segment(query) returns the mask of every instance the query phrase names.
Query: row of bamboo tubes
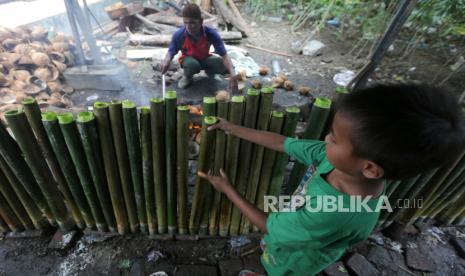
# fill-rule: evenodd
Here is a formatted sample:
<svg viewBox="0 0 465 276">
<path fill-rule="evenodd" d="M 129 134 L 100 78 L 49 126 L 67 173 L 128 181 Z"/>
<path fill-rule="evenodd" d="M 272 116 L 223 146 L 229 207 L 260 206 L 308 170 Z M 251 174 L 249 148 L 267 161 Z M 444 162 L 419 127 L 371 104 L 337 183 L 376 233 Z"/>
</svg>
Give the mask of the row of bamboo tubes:
<svg viewBox="0 0 465 276">
<path fill-rule="evenodd" d="M 53 225 L 65 231 L 75 227 L 127 233 L 171 234 L 230 235 L 246 234 L 257 230 L 224 195 L 217 192 L 203 179 L 196 176 L 192 201 L 188 201 L 189 106 L 177 105 L 176 91 L 168 91 L 164 99 L 154 98 L 150 100 L 150 106 L 138 108 L 132 101 L 95 102 L 93 112 L 86 111 L 74 116 L 70 113 L 41 112 L 34 99 L 25 99 L 21 110 L 10 111 L 5 114 L 11 133 L 0 125 L 0 232 L 40 229 Z M 216 116 L 226 118 L 233 123 L 256 129 L 272 131 L 287 136 L 294 136 L 300 113 L 299 107 L 290 107 L 282 110 L 273 110 L 273 88 L 264 88 L 260 90 L 251 89 L 243 96 L 233 96 L 231 100 L 217 101 L 212 97 L 203 98 L 203 121 L 197 170 L 207 171 L 211 168 L 216 174 L 223 167 L 237 191 L 259 208 L 263 210 L 263 195 L 291 194 L 299 182 L 305 167 L 295 164 L 287 184 L 283 185 L 289 159 L 286 154 L 272 151 L 220 131 L 207 131 L 206 127 L 217 122 Z M 465 221 L 465 149 L 450 163 L 406 181 L 388 181 L 387 192 L 392 204 L 399 199 L 423 198 L 423 208 L 396 208 L 393 213 L 381 213 L 379 225 L 384 228 L 394 221 L 409 223 L 421 220 L 436 219 L 447 224 L 463 225 Z M 332 99 L 317 98 L 313 104 L 303 138 L 310 139 L 322 139 L 327 131 L 333 114 L 332 103 L 348 91 L 338 87 Z"/>
</svg>

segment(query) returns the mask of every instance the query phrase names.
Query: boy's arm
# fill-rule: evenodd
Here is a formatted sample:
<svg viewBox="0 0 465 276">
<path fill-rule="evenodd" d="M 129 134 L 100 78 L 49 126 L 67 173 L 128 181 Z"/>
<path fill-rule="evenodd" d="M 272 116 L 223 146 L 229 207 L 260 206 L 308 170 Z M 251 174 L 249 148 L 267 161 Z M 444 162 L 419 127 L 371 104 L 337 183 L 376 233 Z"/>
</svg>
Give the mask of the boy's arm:
<svg viewBox="0 0 465 276">
<path fill-rule="evenodd" d="M 212 130 L 219 129 L 225 131 L 226 134 L 230 134 L 235 136 L 252 142 L 263 146 L 278 152 L 284 152 L 284 142 L 286 138 L 285 136 L 270 132 L 257 130 L 244 127 L 232 124 L 221 118 L 217 118 L 219 119 L 219 123 L 209 127 L 208 130 Z"/>
<path fill-rule="evenodd" d="M 202 172 L 198 172 L 199 176 L 209 181 L 214 187 L 217 190 L 224 193 L 239 210 L 249 219 L 251 223 L 259 228 L 264 234 L 268 233 L 266 228 L 267 214 L 262 211 L 249 202 L 235 190 L 230 183 L 222 169 L 220 171 L 220 176 L 215 176 L 210 173 L 206 174 Z"/>
</svg>

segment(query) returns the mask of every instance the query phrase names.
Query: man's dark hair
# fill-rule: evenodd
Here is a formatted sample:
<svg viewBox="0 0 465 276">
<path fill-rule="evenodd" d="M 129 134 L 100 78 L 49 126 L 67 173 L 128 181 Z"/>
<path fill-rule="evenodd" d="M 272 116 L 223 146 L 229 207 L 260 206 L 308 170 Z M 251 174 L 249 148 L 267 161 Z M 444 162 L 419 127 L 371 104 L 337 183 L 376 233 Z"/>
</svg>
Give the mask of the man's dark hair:
<svg viewBox="0 0 465 276">
<path fill-rule="evenodd" d="M 186 18 L 197 19 L 202 19 L 201 12 L 201 11 L 198 5 L 190 3 L 189 3 L 183 8 L 182 13 L 182 17 Z"/>
<path fill-rule="evenodd" d="M 354 127 L 351 137 L 355 155 L 372 161 L 381 166 L 384 171 L 386 179 L 403 179 L 414 176 L 424 171 L 438 167 L 464 150 L 465 143 L 465 127 L 464 114 L 456 98 L 441 88 L 415 84 L 381 84 L 353 92 L 338 100 L 336 107 L 337 112 L 352 121 Z"/>
</svg>

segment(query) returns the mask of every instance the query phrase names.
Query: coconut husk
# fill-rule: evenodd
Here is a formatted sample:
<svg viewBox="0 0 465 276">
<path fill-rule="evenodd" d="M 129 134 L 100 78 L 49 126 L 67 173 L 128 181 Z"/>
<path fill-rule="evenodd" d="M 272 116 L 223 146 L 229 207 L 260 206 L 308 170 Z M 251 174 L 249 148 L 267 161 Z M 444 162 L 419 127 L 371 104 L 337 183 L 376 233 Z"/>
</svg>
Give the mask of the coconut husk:
<svg viewBox="0 0 465 276">
<path fill-rule="evenodd" d="M 32 48 L 28 43 L 22 43 L 17 45 L 16 45 L 14 49 L 14 52 L 21 55 L 27 55 L 31 52 Z"/>
<path fill-rule="evenodd" d="M 30 55 L 24 55 L 15 63 L 22 66 L 34 65 L 34 63 Z"/>
<path fill-rule="evenodd" d="M 245 81 L 246 79 L 246 71 L 244 70 L 240 70 L 237 75 L 237 80 L 240 81 Z"/>
<path fill-rule="evenodd" d="M 39 108 L 42 109 L 49 107 L 51 105 L 46 101 L 38 101 Z"/>
<path fill-rule="evenodd" d="M 24 39 L 29 39 L 31 37 L 30 34 L 30 29 L 26 26 L 20 26 L 13 28 L 12 32 Z"/>
<path fill-rule="evenodd" d="M 53 42 L 64 42 L 66 41 L 66 37 L 65 33 L 61 32 L 57 32 L 54 38 L 53 37 Z"/>
<path fill-rule="evenodd" d="M 68 51 L 64 53 L 65 59 L 66 59 L 64 63 L 69 67 L 73 66 L 75 63 L 75 58 L 73 54 L 69 51 Z"/>
<path fill-rule="evenodd" d="M 60 62 L 61 63 L 65 63 L 66 61 L 65 55 L 63 53 L 57 52 L 51 52 L 50 51 L 49 56 L 51 59 L 51 60 Z"/>
<path fill-rule="evenodd" d="M 63 92 L 66 94 L 68 94 L 68 95 L 73 93 L 74 92 L 74 88 L 69 85 L 65 84 L 64 86 L 63 84 L 62 91 Z"/>
<path fill-rule="evenodd" d="M 14 80 L 18 80 L 24 82 L 28 82 L 29 77 L 31 76 L 29 72 L 25 70 L 19 70 L 14 69 L 10 70 L 10 75 Z"/>
<path fill-rule="evenodd" d="M 35 95 L 41 93 L 41 91 L 43 91 L 40 87 L 35 84 L 27 84 L 24 88 L 24 92 L 28 95 Z M 48 97 L 48 94 L 47 95 Z"/>
<path fill-rule="evenodd" d="M 53 92 L 55 93 L 51 93 L 50 98 L 52 99 L 56 99 L 60 101 L 61 101 L 62 95 L 58 92 Z"/>
<path fill-rule="evenodd" d="M 27 85 L 27 83 L 23 81 L 16 80 L 12 82 L 9 88 L 12 90 L 17 91 L 23 91 L 25 86 Z"/>
<path fill-rule="evenodd" d="M 6 87 L 10 86 L 11 82 L 11 79 L 3 74 L 4 73 L 0 73 L 0 87 Z"/>
<path fill-rule="evenodd" d="M 31 54 L 31 58 L 34 64 L 40 67 L 42 67 L 48 65 L 50 62 L 50 58 L 46 54 L 38 52 Z"/>
<path fill-rule="evenodd" d="M 4 41 L 5 39 L 12 38 L 13 34 L 12 34 L 11 30 L 10 30 L 7 28 L 0 26 L 0 41 Z"/>
<path fill-rule="evenodd" d="M 262 83 L 258 80 L 252 80 L 251 83 L 252 87 L 256 89 L 261 89 L 262 87 Z"/>
<path fill-rule="evenodd" d="M 1 90 L 0 88 L 0 103 L 3 104 L 11 104 L 16 102 L 16 97 L 15 92 L 10 89 L 6 88 L 2 88 Z"/>
<path fill-rule="evenodd" d="M 69 44 L 66 42 L 56 42 L 52 43 L 53 50 L 59 52 L 63 53 L 64 52 L 68 50 L 69 48 Z"/>
<path fill-rule="evenodd" d="M 280 75 L 276 75 L 281 78 L 285 81 L 288 80 L 287 76 L 284 74 L 278 74 Z"/>
<path fill-rule="evenodd" d="M 52 98 L 51 99 L 47 101 L 50 105 L 61 108 L 65 108 L 66 106 L 63 102 L 58 99 Z"/>
<path fill-rule="evenodd" d="M 51 93 L 57 93 L 61 96 L 59 93 L 62 89 L 62 85 L 58 82 L 54 81 L 55 82 L 48 82 L 47 85 L 48 88 Z"/>
<path fill-rule="evenodd" d="M 24 99 L 28 97 L 31 97 L 29 96 L 25 93 L 22 91 L 15 91 L 16 102 L 17 104 L 21 104 Z"/>
<path fill-rule="evenodd" d="M 272 87 L 276 88 L 281 87 L 282 87 L 285 81 L 282 77 L 278 76 L 272 79 Z"/>
<path fill-rule="evenodd" d="M 11 51 L 19 44 L 20 44 L 20 41 L 18 39 L 12 38 L 8 38 L 4 40 L 3 39 L 2 45 L 6 50 Z"/>
<path fill-rule="evenodd" d="M 224 90 L 221 90 L 217 92 L 215 97 L 218 102 L 223 102 L 228 101 L 230 100 L 230 96 L 229 92 L 228 92 Z"/>
<path fill-rule="evenodd" d="M 265 66 L 261 67 L 259 69 L 259 74 L 262 76 L 264 76 L 268 74 L 269 70 L 269 68 Z"/>
<path fill-rule="evenodd" d="M 21 108 L 21 105 L 17 104 L 13 104 L 15 103 L 11 104 L 8 104 L 0 107 L 0 112 L 2 115 L 3 117 L 3 113 L 7 112 L 8 111 Z"/>
<path fill-rule="evenodd" d="M 32 50 L 36 51 L 37 52 L 43 52 L 43 54 L 46 50 L 46 45 L 45 45 L 42 43 L 38 41 L 35 41 L 29 44 Z"/>
<path fill-rule="evenodd" d="M 12 65 L 16 63 L 21 57 L 22 56 L 16 53 L 5 53 L 5 56 L 8 62 L 12 64 Z"/>
<path fill-rule="evenodd" d="M 48 31 L 44 28 L 41 26 L 36 26 L 32 29 L 31 34 L 32 38 L 36 40 L 46 39 L 45 38 L 47 37 Z"/>
<path fill-rule="evenodd" d="M 63 73 L 66 70 L 67 66 L 66 64 L 56 61 L 51 62 L 53 63 L 56 68 L 59 72 L 59 73 Z"/>
<path fill-rule="evenodd" d="M 283 85 L 284 89 L 288 91 L 292 91 L 294 89 L 294 85 L 292 81 L 288 80 L 286 80 Z"/>
<path fill-rule="evenodd" d="M 311 90 L 311 88 L 306 86 L 300 86 L 298 89 L 298 91 L 301 95 L 306 96 L 310 94 Z"/>
<path fill-rule="evenodd" d="M 73 102 L 71 100 L 67 95 L 63 95 L 61 99 L 61 102 L 66 105 L 66 106 L 71 107 L 73 106 Z"/>
<path fill-rule="evenodd" d="M 34 72 L 34 75 L 38 77 L 40 79 L 45 82 L 53 81 L 57 79 L 59 75 L 59 74 L 58 70 L 54 67 L 50 65 L 49 65 L 46 67 L 37 68 Z"/>
<path fill-rule="evenodd" d="M 44 100 L 47 101 L 51 98 L 50 95 L 49 95 L 45 92 L 41 92 L 39 93 L 35 96 L 35 99 L 38 101 Z"/>
</svg>

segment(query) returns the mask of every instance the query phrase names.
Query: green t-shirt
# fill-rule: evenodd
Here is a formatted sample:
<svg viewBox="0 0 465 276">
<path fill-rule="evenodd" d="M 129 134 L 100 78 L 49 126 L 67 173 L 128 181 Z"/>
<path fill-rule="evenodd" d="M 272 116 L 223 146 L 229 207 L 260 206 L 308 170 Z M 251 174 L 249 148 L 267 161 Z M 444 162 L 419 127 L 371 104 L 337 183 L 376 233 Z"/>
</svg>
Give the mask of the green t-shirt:
<svg viewBox="0 0 465 276">
<path fill-rule="evenodd" d="M 314 275 L 340 258 L 347 247 L 367 238 L 374 228 L 379 216 L 379 212 L 367 212 L 365 208 L 357 210 L 351 209 L 351 197 L 337 190 L 324 180 L 322 176 L 327 174 L 334 168 L 326 159 L 325 143 L 321 141 L 301 140 L 287 138 L 284 144 L 285 152 L 300 162 L 310 167 L 294 195 L 298 193 L 309 196 L 305 202 L 309 203 L 310 209 L 304 206 L 293 212 L 274 212 L 269 215 L 266 224 L 268 233 L 264 238 L 264 252 L 261 258 L 262 263 L 269 275 Z M 317 200 L 329 195 L 337 197 L 346 211 L 323 212 L 318 206 L 323 206 L 322 199 L 319 204 Z M 366 200 L 366 204 L 374 211 L 380 198 L 380 197 Z"/>
</svg>

